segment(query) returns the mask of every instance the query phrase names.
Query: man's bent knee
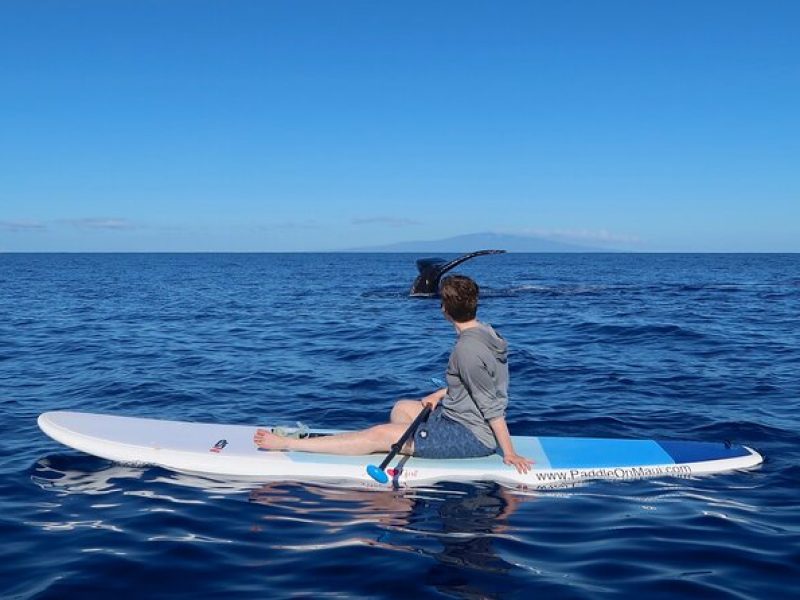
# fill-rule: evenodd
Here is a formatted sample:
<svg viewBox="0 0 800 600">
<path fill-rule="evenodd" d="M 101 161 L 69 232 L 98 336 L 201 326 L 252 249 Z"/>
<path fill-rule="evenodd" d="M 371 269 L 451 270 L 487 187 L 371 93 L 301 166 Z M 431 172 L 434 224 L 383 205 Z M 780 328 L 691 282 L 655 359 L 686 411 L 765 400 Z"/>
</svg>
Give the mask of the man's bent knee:
<svg viewBox="0 0 800 600">
<path fill-rule="evenodd" d="M 421 410 L 420 402 L 413 400 L 400 400 L 395 403 L 391 413 L 391 421 L 394 423 L 410 423 L 418 415 Z"/>
</svg>

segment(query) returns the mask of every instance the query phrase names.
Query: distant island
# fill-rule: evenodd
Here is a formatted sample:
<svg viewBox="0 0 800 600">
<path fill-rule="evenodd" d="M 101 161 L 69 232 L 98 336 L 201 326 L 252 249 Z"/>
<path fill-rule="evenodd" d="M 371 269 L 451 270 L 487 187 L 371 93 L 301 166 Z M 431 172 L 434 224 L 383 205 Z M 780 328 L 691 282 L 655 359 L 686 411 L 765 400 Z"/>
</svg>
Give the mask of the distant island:
<svg viewBox="0 0 800 600">
<path fill-rule="evenodd" d="M 486 248 L 504 249 L 510 252 L 531 253 L 550 253 L 613 252 L 618 250 L 607 248 L 601 248 L 557 241 L 543 237 L 505 234 L 483 232 L 452 237 L 440 240 L 399 242 L 385 245 L 344 249 L 342 252 L 373 252 L 380 253 L 384 252 L 441 253 L 465 253 Z"/>
</svg>

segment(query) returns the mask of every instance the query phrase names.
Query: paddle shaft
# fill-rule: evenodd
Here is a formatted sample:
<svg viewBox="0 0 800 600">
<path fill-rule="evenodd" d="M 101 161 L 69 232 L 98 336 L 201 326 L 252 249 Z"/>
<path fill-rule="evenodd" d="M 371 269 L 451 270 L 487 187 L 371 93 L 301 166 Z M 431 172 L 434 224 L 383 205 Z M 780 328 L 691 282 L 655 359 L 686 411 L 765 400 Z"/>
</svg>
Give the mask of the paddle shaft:
<svg viewBox="0 0 800 600">
<path fill-rule="evenodd" d="M 431 411 L 431 407 L 427 404 L 395 444 L 390 447 L 390 452 L 381 463 L 379 466 L 379 470 L 384 470 L 389 463 L 400 451 L 407 440 L 415 431 L 419 424 L 427 418 Z"/>
</svg>

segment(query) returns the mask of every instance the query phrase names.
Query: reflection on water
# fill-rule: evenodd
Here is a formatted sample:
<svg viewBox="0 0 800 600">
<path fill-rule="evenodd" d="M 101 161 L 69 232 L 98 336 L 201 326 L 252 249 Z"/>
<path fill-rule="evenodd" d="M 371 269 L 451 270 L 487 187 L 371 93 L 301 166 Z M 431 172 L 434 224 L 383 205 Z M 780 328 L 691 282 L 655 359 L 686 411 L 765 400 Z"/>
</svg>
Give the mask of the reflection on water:
<svg viewBox="0 0 800 600">
<path fill-rule="evenodd" d="M 299 539 L 295 544 L 278 543 L 272 546 L 277 549 L 308 553 L 359 545 L 424 556 L 435 559 L 424 574 L 426 581 L 442 591 L 457 592 L 461 595 L 486 597 L 487 589 L 497 590 L 496 583 L 490 586 L 481 585 L 481 575 L 502 576 L 521 568 L 502 557 L 495 547 L 497 538 L 515 539 L 508 532 L 508 521 L 522 502 L 531 501 L 536 497 L 518 495 L 497 484 L 450 484 L 399 491 L 395 490 L 346 489 L 326 486 L 274 483 L 261 486 L 250 493 L 250 501 L 279 510 L 263 517 L 264 524 L 257 527 L 258 531 L 270 532 L 270 522 L 292 519 L 324 527 L 330 537 L 329 541 L 306 543 Z M 358 522 L 375 524 L 373 536 L 340 538 Z M 285 515 L 289 506 L 292 516 Z"/>
<path fill-rule="evenodd" d="M 32 482 L 42 488 L 66 494 L 75 493 L 79 494 L 100 495 L 120 491 L 120 486 L 114 482 L 119 479 L 140 479 L 144 469 L 133 467 L 129 467 L 89 456 L 61 455 L 52 455 L 41 459 L 35 464 L 31 478 Z"/>
<path fill-rule="evenodd" d="M 530 568 L 514 562 L 497 546 L 499 542 L 522 544 L 509 530 L 509 520 L 521 504 L 535 500 L 536 495 L 522 495 L 496 484 L 442 484 L 430 487 L 403 490 L 347 487 L 326 484 L 268 483 L 217 480 L 198 475 L 169 472 L 155 468 L 129 467 L 90 457 L 67 455 L 53 455 L 40 459 L 32 468 L 31 481 L 41 488 L 54 493 L 62 500 L 40 510 L 47 518 L 31 519 L 27 524 L 45 532 L 100 528 L 126 536 L 142 536 L 138 543 L 161 542 L 236 545 L 243 541 L 229 531 L 224 535 L 212 535 L 202 526 L 209 514 L 222 510 L 236 521 L 229 529 L 243 528 L 273 549 L 301 564 L 325 564 L 338 561 L 358 547 L 389 553 L 393 561 L 413 560 L 421 582 L 446 593 L 467 597 L 493 597 L 501 590 L 521 589 Z M 129 518 L 117 517 L 127 502 L 124 498 L 137 498 L 144 503 L 138 511 L 149 515 L 148 528 L 132 527 Z M 236 510 L 233 518 L 225 504 L 244 498 L 255 508 L 248 511 Z M 86 504 L 82 498 L 104 495 L 103 503 Z M 111 556 L 122 550 L 112 545 L 100 549 Z M 75 519 L 75 514 L 90 513 L 93 518 Z M 86 553 L 100 552 L 97 548 L 88 547 Z M 172 521 L 181 519 L 180 528 Z"/>
</svg>

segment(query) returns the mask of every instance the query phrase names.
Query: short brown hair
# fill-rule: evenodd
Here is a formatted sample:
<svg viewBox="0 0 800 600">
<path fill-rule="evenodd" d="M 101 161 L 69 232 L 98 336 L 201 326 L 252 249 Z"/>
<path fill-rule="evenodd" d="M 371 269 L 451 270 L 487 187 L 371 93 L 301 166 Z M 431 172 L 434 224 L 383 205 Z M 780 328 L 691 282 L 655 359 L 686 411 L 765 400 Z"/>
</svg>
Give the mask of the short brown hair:
<svg viewBox="0 0 800 600">
<path fill-rule="evenodd" d="M 479 290 L 477 283 L 468 277 L 459 275 L 452 275 L 443 279 L 441 284 L 440 291 L 442 306 L 447 314 L 456 322 L 467 322 L 476 318 L 478 304 Z"/>
</svg>

